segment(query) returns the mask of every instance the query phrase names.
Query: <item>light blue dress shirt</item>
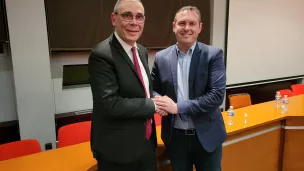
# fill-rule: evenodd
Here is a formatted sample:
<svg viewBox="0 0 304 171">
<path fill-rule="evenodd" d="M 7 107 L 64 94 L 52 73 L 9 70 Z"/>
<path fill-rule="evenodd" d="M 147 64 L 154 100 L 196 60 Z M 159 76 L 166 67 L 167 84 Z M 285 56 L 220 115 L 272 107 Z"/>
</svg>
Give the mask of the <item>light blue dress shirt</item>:
<svg viewBox="0 0 304 171">
<path fill-rule="evenodd" d="M 189 74 L 191 61 L 192 55 L 194 51 L 196 43 L 185 53 L 179 50 L 177 46 L 176 47 L 177 54 L 178 58 L 177 75 L 177 103 L 183 102 L 184 101 L 189 100 Z M 193 122 L 193 121 L 189 116 L 189 119 L 185 121 L 181 120 L 180 116 L 176 115 L 174 118 L 174 128 L 183 129 L 193 129 L 195 128 Z"/>
</svg>

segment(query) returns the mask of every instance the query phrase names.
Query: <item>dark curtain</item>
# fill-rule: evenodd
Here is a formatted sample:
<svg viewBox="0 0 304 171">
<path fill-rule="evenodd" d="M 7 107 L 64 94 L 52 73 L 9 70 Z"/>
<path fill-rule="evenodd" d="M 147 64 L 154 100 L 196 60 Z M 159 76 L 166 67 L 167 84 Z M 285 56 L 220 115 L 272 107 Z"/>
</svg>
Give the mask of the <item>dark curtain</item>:
<svg viewBox="0 0 304 171">
<path fill-rule="evenodd" d="M 49 39 L 50 49 L 54 51 L 69 50 L 84 50 L 93 48 L 96 44 L 105 39 L 113 32 L 113 30 L 110 17 L 114 7 L 116 0 L 46 0 L 46 5 Z M 197 6 L 200 10 L 202 14 L 202 20 L 204 23 L 204 29 L 199 37 L 199 41 L 209 44 L 210 40 L 210 0 L 147 0 L 142 0 L 143 6 L 144 4 L 146 18 L 144 32 L 138 42 L 148 48 L 165 48 L 175 43 L 175 36 L 172 30 L 172 24 L 176 11 L 184 5 L 190 5 Z"/>
<path fill-rule="evenodd" d="M 7 41 L 8 41 L 7 24 L 6 19 L 5 6 L 5 2 L 4 0 L 0 0 L 0 53 L 3 53 L 4 51 L 2 44 Z"/>
<path fill-rule="evenodd" d="M 173 32 L 172 24 L 176 12 L 179 8 L 179 3 L 176 3 L 179 1 L 173 0 L 167 0 L 163 1 L 159 0 L 154 1 L 148 0 L 143 0 L 142 2 L 145 8 L 146 21 L 145 22 L 145 27 L 142 35 L 138 42 L 146 47 L 157 48 L 164 48 L 169 46 L 173 44 L 175 44 L 175 36 Z"/>
<path fill-rule="evenodd" d="M 99 41 L 101 41 L 109 37 L 110 35 L 113 31 L 113 29 L 111 21 L 111 14 L 113 13 L 114 7 L 116 3 L 116 0 L 101 0 L 102 2 L 102 8 L 101 12 L 102 16 L 102 29 L 100 31 L 101 33 L 101 37 L 99 37 Z"/>
<path fill-rule="evenodd" d="M 102 34 L 103 28 L 106 23 L 103 19 L 105 18 L 101 12 L 102 4 L 102 0 L 85 0 L 87 1 L 79 0 L 46 0 L 46 8 L 48 25 L 48 29 L 50 49 L 53 50 L 68 49 L 72 50 L 79 49 L 86 49 L 94 47 L 100 40 Z"/>
<path fill-rule="evenodd" d="M 4 42 L 8 40 L 7 28 L 6 23 L 5 5 L 4 2 L 5 4 L 4 0 L 0 0 L 0 42 Z"/>
</svg>

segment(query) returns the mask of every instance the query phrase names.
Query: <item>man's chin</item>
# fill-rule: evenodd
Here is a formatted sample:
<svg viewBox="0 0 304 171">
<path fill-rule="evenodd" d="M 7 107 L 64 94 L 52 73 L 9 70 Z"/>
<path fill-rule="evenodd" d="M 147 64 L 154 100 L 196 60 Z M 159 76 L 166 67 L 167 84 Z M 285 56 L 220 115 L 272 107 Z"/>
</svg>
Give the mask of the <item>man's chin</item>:
<svg viewBox="0 0 304 171">
<path fill-rule="evenodd" d="M 127 36 L 131 38 L 132 37 L 139 38 L 141 34 L 138 32 L 127 32 Z"/>
<path fill-rule="evenodd" d="M 136 42 L 139 38 L 139 36 L 128 36 L 126 37 L 129 41 L 133 41 Z"/>
<path fill-rule="evenodd" d="M 135 45 L 133 44 L 139 39 L 129 38 L 131 37 L 126 37 L 126 41 L 125 42 L 131 46 Z"/>
<path fill-rule="evenodd" d="M 187 44 L 191 44 L 193 41 L 194 40 L 186 39 L 181 39 L 181 41 L 180 39 L 181 43 Z"/>
</svg>

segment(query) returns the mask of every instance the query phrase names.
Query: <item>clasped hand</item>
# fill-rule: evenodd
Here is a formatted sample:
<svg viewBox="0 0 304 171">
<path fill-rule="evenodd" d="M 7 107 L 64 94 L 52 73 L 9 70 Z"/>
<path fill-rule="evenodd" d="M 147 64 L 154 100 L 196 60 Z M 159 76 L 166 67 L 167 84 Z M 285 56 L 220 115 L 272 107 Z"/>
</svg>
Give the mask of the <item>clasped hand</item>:
<svg viewBox="0 0 304 171">
<path fill-rule="evenodd" d="M 156 106 L 156 111 L 159 115 L 164 116 L 168 115 L 169 114 L 178 114 L 178 110 L 177 105 L 172 99 L 167 96 L 156 96 L 151 100 L 153 100 Z"/>
</svg>

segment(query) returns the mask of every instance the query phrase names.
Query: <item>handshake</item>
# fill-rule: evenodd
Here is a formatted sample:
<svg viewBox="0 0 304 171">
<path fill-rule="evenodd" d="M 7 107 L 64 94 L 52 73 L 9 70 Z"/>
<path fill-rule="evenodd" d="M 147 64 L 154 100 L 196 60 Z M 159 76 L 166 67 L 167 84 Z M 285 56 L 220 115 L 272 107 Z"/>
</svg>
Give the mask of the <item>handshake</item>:
<svg viewBox="0 0 304 171">
<path fill-rule="evenodd" d="M 177 105 L 172 99 L 166 96 L 155 96 L 155 97 L 151 99 L 153 100 L 155 105 L 156 111 L 159 115 L 164 116 L 168 115 L 169 114 L 178 114 L 178 110 Z"/>
</svg>

